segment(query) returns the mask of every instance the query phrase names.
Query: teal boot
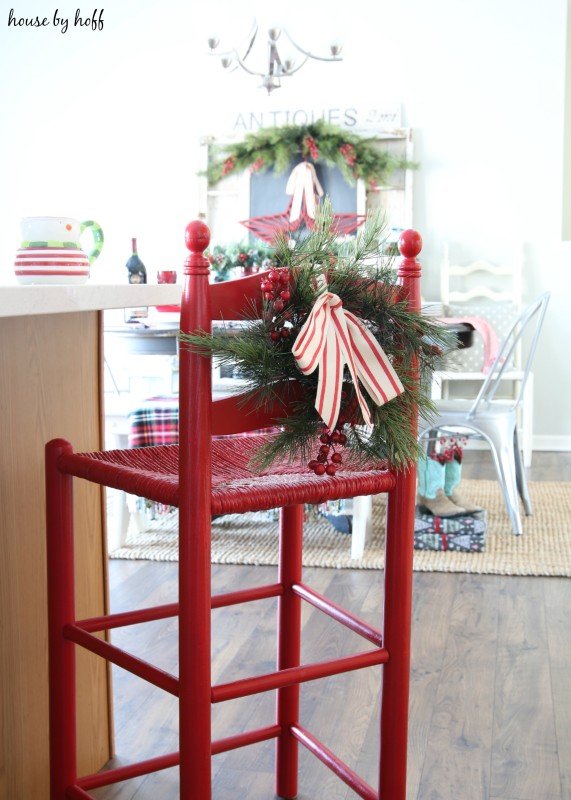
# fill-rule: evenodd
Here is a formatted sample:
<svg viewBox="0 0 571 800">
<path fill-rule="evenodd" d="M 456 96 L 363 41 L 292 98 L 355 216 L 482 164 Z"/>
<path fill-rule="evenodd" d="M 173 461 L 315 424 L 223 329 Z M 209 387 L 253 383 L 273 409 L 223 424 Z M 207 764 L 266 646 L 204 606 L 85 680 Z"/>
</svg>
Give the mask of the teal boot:
<svg viewBox="0 0 571 800">
<path fill-rule="evenodd" d="M 446 463 L 445 468 L 444 490 L 445 494 L 453 504 L 464 509 L 466 513 L 471 514 L 484 510 L 480 507 L 475 505 L 466 499 L 465 497 L 458 493 L 457 489 L 461 481 L 462 464 L 454 457 L 450 462 Z"/>
<path fill-rule="evenodd" d="M 444 490 L 445 474 L 445 465 L 424 455 L 419 458 L 417 467 L 418 481 L 418 489 L 417 504 L 426 508 L 435 516 L 442 517 L 454 516 L 465 512 L 464 508 L 457 505 L 447 497 Z"/>
</svg>

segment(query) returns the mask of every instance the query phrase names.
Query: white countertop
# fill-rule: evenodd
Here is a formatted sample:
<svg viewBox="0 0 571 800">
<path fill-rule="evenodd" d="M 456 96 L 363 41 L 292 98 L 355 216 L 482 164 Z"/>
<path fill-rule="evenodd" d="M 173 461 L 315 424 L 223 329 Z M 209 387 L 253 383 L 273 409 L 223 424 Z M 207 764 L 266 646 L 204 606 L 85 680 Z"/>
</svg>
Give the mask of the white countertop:
<svg viewBox="0 0 571 800">
<path fill-rule="evenodd" d="M 87 283 L 80 285 L 32 285 L 28 286 L 12 285 L 0 286 L 0 317 L 9 317 L 24 316 L 129 308 L 145 306 L 179 305 L 183 288 L 181 284 L 152 284 L 138 285 L 120 284 L 116 285 Z"/>
</svg>

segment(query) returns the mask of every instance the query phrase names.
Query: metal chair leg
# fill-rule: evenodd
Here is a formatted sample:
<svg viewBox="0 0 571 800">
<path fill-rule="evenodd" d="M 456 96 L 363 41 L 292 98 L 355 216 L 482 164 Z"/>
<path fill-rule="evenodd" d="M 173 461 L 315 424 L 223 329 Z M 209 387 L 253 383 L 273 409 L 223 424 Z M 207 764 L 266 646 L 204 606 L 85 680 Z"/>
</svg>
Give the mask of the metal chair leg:
<svg viewBox="0 0 571 800">
<path fill-rule="evenodd" d="M 533 449 L 533 402 L 534 396 L 533 373 L 529 372 L 522 403 L 520 407 L 521 413 L 523 462 L 525 467 L 528 468 L 532 465 Z"/>
<path fill-rule="evenodd" d="M 515 414 L 499 422 L 495 420 L 489 424 L 483 420 L 479 421 L 478 430 L 486 439 L 491 447 L 498 478 L 503 495 L 506 507 L 512 523 L 513 533 L 521 536 L 523 530 L 519 505 L 519 498 L 516 474 L 516 465 L 514 455 L 513 440 L 516 428 Z"/>
<path fill-rule="evenodd" d="M 517 431 L 517 427 L 514 433 L 514 456 L 516 475 L 516 481 L 519 495 L 523 504 L 525 513 L 528 517 L 533 514 L 533 509 L 531 500 L 528 489 L 523 458 L 519 445 Z"/>
</svg>

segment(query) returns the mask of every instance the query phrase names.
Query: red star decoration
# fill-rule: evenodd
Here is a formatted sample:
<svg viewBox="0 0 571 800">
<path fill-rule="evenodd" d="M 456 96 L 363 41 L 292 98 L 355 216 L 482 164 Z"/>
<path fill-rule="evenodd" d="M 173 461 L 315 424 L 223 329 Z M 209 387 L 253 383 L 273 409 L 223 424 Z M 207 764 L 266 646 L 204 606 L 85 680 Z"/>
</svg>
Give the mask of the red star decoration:
<svg viewBox="0 0 571 800">
<path fill-rule="evenodd" d="M 315 221 L 307 212 L 305 201 L 303 201 L 300 215 L 296 220 L 290 221 L 290 214 L 293 197 L 286 210 L 279 214 L 257 217 L 245 220 L 240 223 L 260 239 L 270 244 L 274 243 L 276 236 L 280 233 L 295 232 L 304 222 L 308 228 L 314 227 Z M 366 216 L 349 213 L 343 213 L 334 215 L 334 222 L 332 227 L 339 236 L 351 234 L 361 225 L 365 222 Z"/>
</svg>

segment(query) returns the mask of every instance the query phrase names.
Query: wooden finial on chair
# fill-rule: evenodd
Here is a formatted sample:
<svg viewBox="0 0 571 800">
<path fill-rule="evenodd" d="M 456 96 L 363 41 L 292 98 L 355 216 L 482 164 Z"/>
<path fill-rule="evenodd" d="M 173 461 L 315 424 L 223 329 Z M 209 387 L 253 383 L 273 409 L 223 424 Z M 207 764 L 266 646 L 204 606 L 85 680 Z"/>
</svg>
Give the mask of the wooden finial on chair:
<svg viewBox="0 0 571 800">
<path fill-rule="evenodd" d="M 410 300 L 415 308 L 420 309 L 420 286 L 421 264 L 416 258 L 421 251 L 422 247 L 422 238 L 418 232 L 412 229 L 407 229 L 400 234 L 398 245 L 402 257 L 397 266 L 397 273 L 402 282 L 408 289 Z"/>
<path fill-rule="evenodd" d="M 185 274 L 200 273 L 209 270 L 210 264 L 204 253 L 210 242 L 210 231 L 207 225 L 198 219 L 188 224 L 185 231 L 185 243 L 187 248 L 190 252 L 185 261 Z"/>
<path fill-rule="evenodd" d="M 419 233 L 412 229 L 407 229 L 400 235 L 398 244 L 400 253 L 404 258 L 413 259 L 421 252 L 422 246 L 422 239 Z"/>
</svg>

